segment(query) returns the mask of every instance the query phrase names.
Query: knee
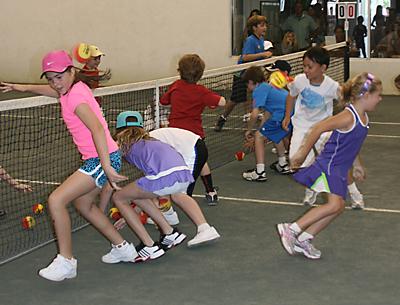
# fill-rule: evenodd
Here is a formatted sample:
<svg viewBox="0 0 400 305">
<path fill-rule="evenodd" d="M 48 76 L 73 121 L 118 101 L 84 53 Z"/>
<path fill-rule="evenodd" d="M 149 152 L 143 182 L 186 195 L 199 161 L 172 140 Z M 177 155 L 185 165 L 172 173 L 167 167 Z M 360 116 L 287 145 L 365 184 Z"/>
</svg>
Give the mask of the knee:
<svg viewBox="0 0 400 305">
<path fill-rule="evenodd" d="M 50 211 L 54 211 L 62 207 L 62 200 L 58 195 L 57 193 L 53 192 L 53 194 L 52 192 L 48 198 L 47 205 L 47 206 Z"/>
<path fill-rule="evenodd" d="M 118 191 L 116 192 L 112 195 L 112 203 L 118 208 L 121 204 L 121 197 Z"/>
<path fill-rule="evenodd" d="M 331 214 L 336 214 L 338 215 L 342 213 L 345 209 L 345 205 L 344 200 L 340 199 L 340 200 L 335 201 L 329 204 L 330 206 L 330 210 Z"/>
</svg>

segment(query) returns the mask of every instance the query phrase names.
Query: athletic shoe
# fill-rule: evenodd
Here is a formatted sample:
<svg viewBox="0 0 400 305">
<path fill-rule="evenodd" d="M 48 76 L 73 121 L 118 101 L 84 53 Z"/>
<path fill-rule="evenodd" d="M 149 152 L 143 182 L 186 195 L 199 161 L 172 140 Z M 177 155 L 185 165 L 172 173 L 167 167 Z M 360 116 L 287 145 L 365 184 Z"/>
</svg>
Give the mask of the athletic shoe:
<svg viewBox="0 0 400 305">
<path fill-rule="evenodd" d="M 42 277 L 48 280 L 55 281 L 61 281 L 65 279 L 71 279 L 77 277 L 77 260 L 73 258 L 67 259 L 61 255 L 59 253 L 54 260 L 47 267 L 40 270 L 38 274 Z"/>
<path fill-rule="evenodd" d="M 153 260 L 158 258 L 165 254 L 165 252 L 162 248 L 158 243 L 154 243 L 153 246 L 146 246 L 142 243 L 137 246 L 138 250 L 138 255 L 135 259 L 135 263 L 143 262 L 149 260 Z"/>
<path fill-rule="evenodd" d="M 169 207 L 171 208 L 167 211 L 162 213 L 167 222 L 172 226 L 175 226 L 179 224 L 179 219 L 177 214 L 176 211 L 174 211 L 173 207 Z M 151 224 L 153 225 L 155 224 L 153 220 L 149 217 L 147 219 L 147 224 Z"/>
<path fill-rule="evenodd" d="M 205 198 L 209 206 L 213 206 L 217 205 L 218 201 L 217 187 L 214 187 L 214 190 L 205 194 Z"/>
<path fill-rule="evenodd" d="M 250 119 L 251 113 L 247 113 L 243 115 L 243 122 L 248 122 Z"/>
<path fill-rule="evenodd" d="M 303 204 L 307 206 L 313 206 L 315 204 L 317 196 L 317 192 L 313 191 L 313 190 L 306 188 L 305 193 L 304 199 L 303 200 Z"/>
<path fill-rule="evenodd" d="M 291 172 L 289 165 L 287 163 L 283 165 L 280 165 L 278 161 L 276 161 L 270 165 L 270 168 L 274 170 L 280 174 L 285 175 L 290 174 Z"/>
<path fill-rule="evenodd" d="M 296 238 L 296 234 L 289 228 L 290 224 L 288 223 L 279 223 L 281 224 L 277 224 L 277 230 L 280 236 L 281 243 L 284 248 L 290 255 L 294 255 L 295 253 L 294 249 L 294 245 Z"/>
<path fill-rule="evenodd" d="M 170 249 L 175 246 L 179 245 L 181 243 L 185 240 L 187 236 L 176 229 L 175 228 L 171 234 L 169 234 L 161 235 L 160 240 L 160 242 L 159 242 L 161 246 L 165 251 Z"/>
<path fill-rule="evenodd" d="M 135 260 L 138 255 L 138 254 L 133 244 L 129 243 L 125 241 L 122 245 L 118 246 L 112 245 L 112 248 L 110 252 L 102 257 L 102 262 L 111 264 L 115 263 L 124 262 L 135 262 Z"/>
<path fill-rule="evenodd" d="M 311 242 L 311 240 L 306 240 L 302 242 L 301 242 L 297 239 L 296 238 L 294 245 L 294 250 L 295 252 L 303 254 L 306 257 L 310 259 L 319 259 L 321 256 L 321 251 L 315 248 Z"/>
<path fill-rule="evenodd" d="M 277 150 L 274 146 L 271 150 L 271 151 L 273 154 L 277 154 Z"/>
<path fill-rule="evenodd" d="M 265 171 L 264 171 L 260 173 L 257 172 L 256 169 L 250 169 L 252 170 L 248 170 L 242 174 L 242 175 L 245 180 L 252 181 L 257 181 L 262 182 L 267 180 L 266 173 Z"/>
<path fill-rule="evenodd" d="M 218 119 L 214 128 L 214 131 L 218 132 L 222 131 L 224 125 L 227 119 L 222 115 L 220 115 L 220 117 Z"/>
<path fill-rule="evenodd" d="M 220 238 L 220 236 L 214 227 L 210 227 L 200 232 L 198 232 L 196 236 L 188 242 L 187 246 L 189 247 L 193 247 L 198 246 L 202 244 L 211 243 L 209 242 L 215 241 Z"/>
<path fill-rule="evenodd" d="M 359 192 L 349 192 L 351 203 L 351 208 L 354 209 L 364 209 L 365 207 L 364 198 L 363 200 L 363 195 Z"/>
</svg>

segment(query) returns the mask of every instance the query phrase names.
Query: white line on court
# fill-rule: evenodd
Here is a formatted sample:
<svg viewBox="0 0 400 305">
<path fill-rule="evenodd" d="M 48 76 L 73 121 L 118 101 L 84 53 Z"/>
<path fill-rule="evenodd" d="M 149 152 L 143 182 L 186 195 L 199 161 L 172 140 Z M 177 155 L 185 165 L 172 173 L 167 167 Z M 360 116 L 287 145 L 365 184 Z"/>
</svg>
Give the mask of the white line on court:
<svg viewBox="0 0 400 305">
<path fill-rule="evenodd" d="M 260 204 L 285 205 L 283 206 L 299 206 L 303 207 L 304 205 L 305 204 L 296 202 L 280 201 L 266 200 L 258 199 L 244 198 L 230 197 L 218 196 L 219 199 L 231 201 L 248 202 Z M 387 213 L 400 214 L 400 210 L 385 209 L 375 208 L 370 207 L 368 208 L 364 208 L 363 211 L 374 212 L 383 213 Z M 193 195 L 193 197 L 199 197 L 203 198 L 205 196 L 203 195 Z M 351 210 L 351 207 L 347 207 L 345 208 Z"/>
</svg>

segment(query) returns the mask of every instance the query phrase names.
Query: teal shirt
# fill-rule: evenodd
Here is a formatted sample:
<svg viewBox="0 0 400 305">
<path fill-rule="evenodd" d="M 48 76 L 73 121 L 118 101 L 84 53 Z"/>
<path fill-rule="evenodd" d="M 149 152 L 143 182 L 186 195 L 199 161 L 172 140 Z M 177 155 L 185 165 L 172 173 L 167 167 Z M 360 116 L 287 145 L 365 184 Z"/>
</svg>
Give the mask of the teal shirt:
<svg viewBox="0 0 400 305">
<path fill-rule="evenodd" d="M 289 16 L 287 20 L 282 24 L 282 30 L 285 31 L 290 30 L 295 33 L 298 44 L 299 49 L 305 49 L 309 47 L 309 42 L 307 41 L 310 35 L 310 33 L 314 31 L 318 27 L 313 18 L 303 12 L 302 16 L 300 17 L 293 15 Z"/>
</svg>

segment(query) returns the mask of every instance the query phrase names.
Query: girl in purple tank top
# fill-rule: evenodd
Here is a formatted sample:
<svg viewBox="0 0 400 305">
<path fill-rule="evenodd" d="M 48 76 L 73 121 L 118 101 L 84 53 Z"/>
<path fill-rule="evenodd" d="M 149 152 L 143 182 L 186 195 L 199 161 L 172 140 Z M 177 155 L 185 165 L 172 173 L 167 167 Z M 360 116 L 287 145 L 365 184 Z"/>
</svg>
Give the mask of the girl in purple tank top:
<svg viewBox="0 0 400 305">
<path fill-rule="evenodd" d="M 299 253 L 310 259 L 317 259 L 321 258 L 321 252 L 312 245 L 312 239 L 327 226 L 340 214 L 344 211 L 347 188 L 347 175 L 354 162 L 360 162 L 356 158 L 367 135 L 368 129 L 368 119 L 367 112 L 374 111 L 376 106 L 381 100 L 382 84 L 380 80 L 368 73 L 361 73 L 342 86 L 342 101 L 350 103 L 341 113 L 315 124 L 299 150 L 291 160 L 291 168 L 300 170 L 293 175 L 296 181 L 315 191 L 328 193 L 328 203 L 311 209 L 293 223 L 280 223 L 277 227 L 283 247 L 291 255 Z M 299 169 L 305 158 L 322 133 L 329 131 L 333 131 L 323 150 L 311 166 Z M 365 173 L 362 169 L 355 178 L 361 180 L 365 178 Z M 356 168 L 362 168 L 358 163 Z"/>
<path fill-rule="evenodd" d="M 152 138 L 143 127 L 143 119 L 140 113 L 136 111 L 126 111 L 118 114 L 116 126 L 117 130 L 116 139 L 124 157 L 128 163 L 142 171 L 144 176 L 127 185 L 113 195 L 112 200 L 123 216 L 127 224 L 138 236 L 143 243 L 137 247 L 138 256 L 136 261 L 143 261 L 160 257 L 167 250 L 183 242 L 186 236 L 170 226 L 158 208 L 151 201 L 160 196 L 171 195 L 171 199 L 185 212 L 197 227 L 197 235 L 187 243 L 189 247 L 195 246 L 218 239 L 220 236 L 214 228 L 208 224 L 197 202 L 191 197 L 186 194 L 187 187 L 194 181 L 192 173 L 182 157 L 172 146 Z M 141 222 L 137 214 L 129 205 L 132 201 L 154 220 L 160 229 L 162 234 L 159 243 L 153 241 Z"/>
</svg>

